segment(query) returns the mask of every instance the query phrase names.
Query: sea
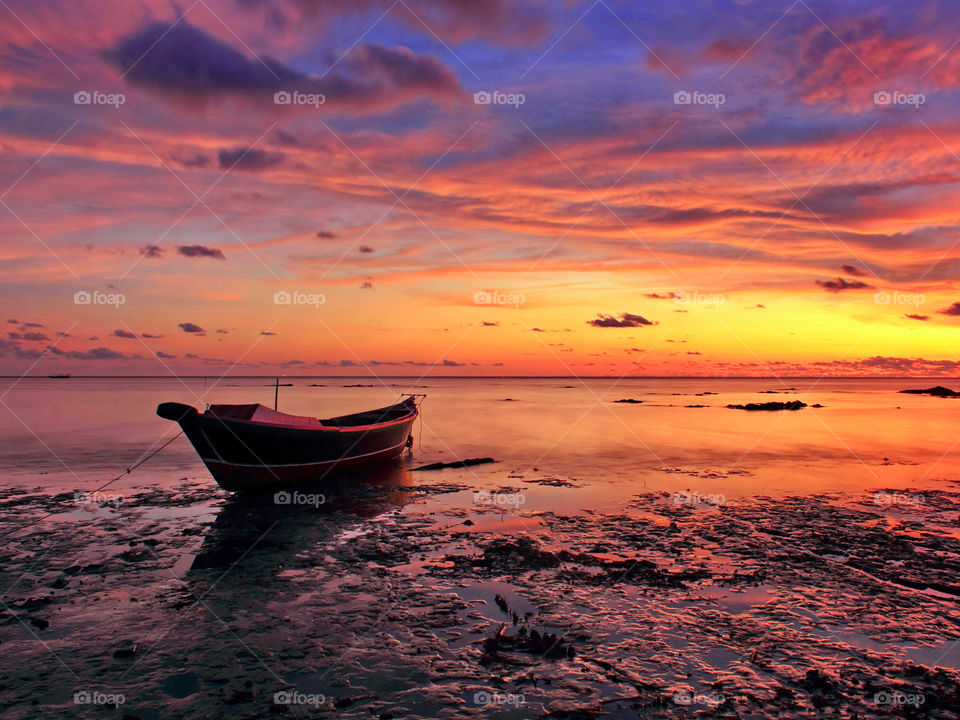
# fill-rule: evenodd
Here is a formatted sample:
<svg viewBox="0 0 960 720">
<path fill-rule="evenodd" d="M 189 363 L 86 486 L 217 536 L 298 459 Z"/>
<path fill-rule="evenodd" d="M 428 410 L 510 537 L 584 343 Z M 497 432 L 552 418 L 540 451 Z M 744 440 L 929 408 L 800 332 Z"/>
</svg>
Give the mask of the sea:
<svg viewBox="0 0 960 720">
<path fill-rule="evenodd" d="M 823 717 L 957 717 L 960 700 L 960 399 L 901 393 L 905 389 L 960 385 L 955 379 L 859 378 L 635 378 L 283 377 L 224 377 L 5 378 L 0 386 L 0 718 L 73 717 L 201 718 L 208 717 L 511 717 Z M 155 415 L 160 402 L 275 404 L 280 411 L 323 418 L 385 406 L 410 393 L 424 394 L 410 452 L 392 466 L 325 479 L 286 496 L 235 496 L 218 488 L 177 426 Z M 806 405 L 794 410 L 748 410 L 730 406 L 797 400 Z M 418 466 L 486 457 L 493 462 L 426 472 Z"/>
</svg>

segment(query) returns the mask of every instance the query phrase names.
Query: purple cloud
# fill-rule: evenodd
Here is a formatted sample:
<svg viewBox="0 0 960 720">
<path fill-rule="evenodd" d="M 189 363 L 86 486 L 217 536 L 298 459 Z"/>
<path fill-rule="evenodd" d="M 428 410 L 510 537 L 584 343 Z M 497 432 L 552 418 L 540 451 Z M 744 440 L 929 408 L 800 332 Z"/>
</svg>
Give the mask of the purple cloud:
<svg viewBox="0 0 960 720">
<path fill-rule="evenodd" d="M 200 245 L 194 245 L 192 246 L 181 246 L 177 249 L 179 254 L 188 257 L 207 257 L 221 260 L 225 260 L 225 256 L 221 250 L 216 248 L 211 248 Z"/>
<path fill-rule="evenodd" d="M 231 150 L 224 149 L 219 151 L 218 156 L 219 167 L 223 170 L 236 169 L 236 170 L 257 171 L 264 170 L 282 164 L 286 155 L 249 148 L 236 148 Z"/>
<path fill-rule="evenodd" d="M 815 282 L 829 292 L 836 293 L 847 290 L 860 289 L 869 289 L 873 287 L 861 281 L 849 281 L 843 278 L 838 277 L 834 280 L 823 281 L 818 279 Z"/>
<path fill-rule="evenodd" d="M 629 313 L 622 313 L 619 318 L 609 315 L 598 314 L 597 318 L 592 320 L 587 321 L 588 324 L 600 328 L 631 328 L 656 325 L 657 323 L 649 320 L 641 316 Z"/>
<path fill-rule="evenodd" d="M 117 68 L 128 82 L 163 93 L 201 103 L 216 95 L 234 95 L 257 99 L 273 105 L 273 93 L 283 91 L 322 95 L 327 103 L 374 109 L 397 105 L 418 95 L 452 98 L 465 96 L 456 74 L 434 57 L 420 55 L 405 47 L 388 47 L 361 43 L 350 49 L 334 69 L 321 77 L 308 76 L 271 57 L 249 57 L 232 46 L 184 20 L 172 24 L 154 22 L 122 40 L 116 47 L 105 52 L 106 59 Z"/>
</svg>

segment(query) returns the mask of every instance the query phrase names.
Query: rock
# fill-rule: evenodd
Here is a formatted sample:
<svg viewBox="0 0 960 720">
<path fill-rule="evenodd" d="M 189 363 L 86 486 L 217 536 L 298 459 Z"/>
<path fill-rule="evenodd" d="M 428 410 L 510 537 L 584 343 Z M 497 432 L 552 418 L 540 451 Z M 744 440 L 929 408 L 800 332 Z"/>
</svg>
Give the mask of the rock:
<svg viewBox="0 0 960 720">
<path fill-rule="evenodd" d="M 131 642 L 126 642 L 116 649 L 113 653 L 113 657 L 117 659 L 127 659 L 135 657 L 137 645 Z"/>
<path fill-rule="evenodd" d="M 774 401 L 762 403 L 734 404 L 728 404 L 727 408 L 751 411 L 772 411 L 787 410 L 794 411 L 808 406 L 798 399 L 797 401 L 783 402 Z"/>
<path fill-rule="evenodd" d="M 34 626 L 40 629 L 47 629 L 50 625 L 49 621 L 45 620 L 45 619 L 33 617 L 34 618 L 30 618 L 30 623 Z"/>
<path fill-rule="evenodd" d="M 644 401 L 631 398 L 625 398 L 613 401 L 616 403 L 635 404 L 640 404 Z"/>
<path fill-rule="evenodd" d="M 436 470 L 448 468 L 459 468 L 477 465 L 498 462 L 492 458 L 485 457 L 483 458 L 474 458 L 451 462 L 439 462 L 412 468 L 409 471 L 421 471 Z"/>
<path fill-rule="evenodd" d="M 960 397 L 960 392 L 952 390 L 943 386 L 934 386 L 934 387 L 923 389 L 910 389 L 898 391 L 899 393 L 906 394 L 924 394 L 939 397 Z"/>
<path fill-rule="evenodd" d="M 488 566 L 507 566 L 517 569 L 524 569 L 554 567 L 560 564 L 560 559 L 552 553 L 541 549 L 540 544 L 533 538 L 526 536 L 519 536 L 515 538 L 498 538 L 493 540 L 484 548 L 482 563 Z"/>
</svg>

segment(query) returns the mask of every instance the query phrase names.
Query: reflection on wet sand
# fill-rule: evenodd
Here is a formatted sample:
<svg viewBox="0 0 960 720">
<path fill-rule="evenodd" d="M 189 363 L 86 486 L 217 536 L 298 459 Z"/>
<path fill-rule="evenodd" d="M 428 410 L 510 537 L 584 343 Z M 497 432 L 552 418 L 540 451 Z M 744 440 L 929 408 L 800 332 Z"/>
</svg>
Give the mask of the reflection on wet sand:
<svg viewBox="0 0 960 720">
<path fill-rule="evenodd" d="M 250 579 L 251 568 L 258 567 L 267 572 L 284 565 L 287 557 L 333 539 L 341 532 L 365 518 L 371 518 L 393 509 L 399 509 L 410 502 L 414 489 L 407 469 L 393 463 L 337 475 L 316 483 L 299 486 L 294 490 L 275 493 L 230 495 L 220 510 L 190 568 L 191 573 L 211 569 L 226 570 L 243 560 L 245 564 L 242 572 L 233 575 L 237 582 Z"/>
</svg>

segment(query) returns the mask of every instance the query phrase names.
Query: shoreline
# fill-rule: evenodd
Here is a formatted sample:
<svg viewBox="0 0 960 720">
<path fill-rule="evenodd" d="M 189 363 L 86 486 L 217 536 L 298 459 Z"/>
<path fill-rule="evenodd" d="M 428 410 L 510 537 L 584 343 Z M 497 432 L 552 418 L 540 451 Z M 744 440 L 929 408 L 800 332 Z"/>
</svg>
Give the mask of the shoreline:
<svg viewBox="0 0 960 720">
<path fill-rule="evenodd" d="M 98 708 L 71 705 L 74 690 L 124 694 L 123 712 L 143 718 L 194 717 L 226 711 L 254 716 L 302 711 L 273 702 L 278 691 L 325 699 L 310 714 L 362 717 L 460 717 L 504 713 L 509 717 L 619 717 L 642 710 L 652 717 L 675 717 L 689 710 L 754 714 L 774 706 L 794 717 L 815 717 L 818 707 L 835 706 L 840 714 L 880 712 L 874 695 L 921 694 L 930 717 L 948 717 L 958 686 L 960 539 L 956 531 L 960 489 L 925 491 L 919 503 L 914 489 L 889 489 L 890 503 L 837 493 L 713 503 L 707 498 L 679 502 L 667 492 L 640 492 L 617 512 L 571 514 L 485 504 L 470 508 L 446 502 L 472 485 L 450 472 L 417 485 L 381 485 L 330 498 L 328 506 L 277 506 L 229 497 L 206 481 L 183 480 L 171 488 L 144 489 L 118 504 L 93 504 L 83 525 L 43 524 L 1 551 L 8 587 L 22 574 L 4 602 L 28 624 L 35 617 L 49 626 L 28 628 L 8 612 L 3 619 L 5 651 L 18 661 L 3 673 L 13 717 L 28 717 L 31 699 L 48 698 L 39 708 L 97 716 Z M 56 496 L 8 491 L 1 497 L 4 511 L 39 512 Z M 577 491 L 562 484 L 539 486 L 557 495 Z M 80 679 L 50 659 L 55 650 Z M 934 669 L 938 652 L 951 668 Z"/>
</svg>

